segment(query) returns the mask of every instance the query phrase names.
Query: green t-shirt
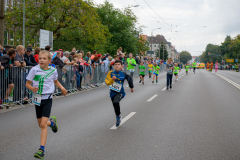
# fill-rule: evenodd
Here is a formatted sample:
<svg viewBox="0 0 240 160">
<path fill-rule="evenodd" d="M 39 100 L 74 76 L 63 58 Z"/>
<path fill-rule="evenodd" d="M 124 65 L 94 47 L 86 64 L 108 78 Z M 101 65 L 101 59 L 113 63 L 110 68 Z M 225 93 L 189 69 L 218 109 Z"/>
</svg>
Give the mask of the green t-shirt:
<svg viewBox="0 0 240 160">
<path fill-rule="evenodd" d="M 133 59 L 127 58 L 127 63 L 128 65 L 127 70 L 134 69 L 135 67 L 135 66 L 130 64 L 130 61 L 131 63 L 136 65 L 136 63 L 135 59 L 131 58 Z"/>
<path fill-rule="evenodd" d="M 146 70 L 145 66 L 141 66 L 140 64 L 139 69 L 139 74 L 141 75 L 145 75 L 145 68 Z"/>
<path fill-rule="evenodd" d="M 178 73 L 180 68 L 178 67 L 174 67 L 173 73 Z"/>
<path fill-rule="evenodd" d="M 153 73 L 159 74 L 160 67 L 158 66 L 154 67 L 156 66 L 153 66 Z M 157 69 L 158 69 L 158 70 L 157 71 Z"/>
<path fill-rule="evenodd" d="M 195 61 L 193 64 L 193 67 L 197 67 L 195 66 L 197 65 Z"/>
<path fill-rule="evenodd" d="M 186 71 L 188 71 L 189 67 L 190 66 L 185 66 Z"/>
</svg>

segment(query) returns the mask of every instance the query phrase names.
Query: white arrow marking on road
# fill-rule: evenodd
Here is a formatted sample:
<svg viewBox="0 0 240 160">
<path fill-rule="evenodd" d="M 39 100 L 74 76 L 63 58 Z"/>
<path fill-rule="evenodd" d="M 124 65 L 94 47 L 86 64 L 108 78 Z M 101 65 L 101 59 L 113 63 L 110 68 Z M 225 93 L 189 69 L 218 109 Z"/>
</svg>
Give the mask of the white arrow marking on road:
<svg viewBox="0 0 240 160">
<path fill-rule="evenodd" d="M 137 113 L 135 112 L 131 112 L 130 114 L 123 119 L 121 121 L 121 125 L 120 123 L 119 127 L 129 119 L 135 114 Z M 117 128 L 115 124 L 114 126 L 109 129 L 115 129 L 115 131 L 118 127 Z"/>
<path fill-rule="evenodd" d="M 149 102 L 153 100 L 153 99 L 159 95 L 156 94 L 148 100 L 147 101 Z"/>
<path fill-rule="evenodd" d="M 163 91 L 167 90 L 166 89 L 166 87 L 161 90 Z"/>
</svg>

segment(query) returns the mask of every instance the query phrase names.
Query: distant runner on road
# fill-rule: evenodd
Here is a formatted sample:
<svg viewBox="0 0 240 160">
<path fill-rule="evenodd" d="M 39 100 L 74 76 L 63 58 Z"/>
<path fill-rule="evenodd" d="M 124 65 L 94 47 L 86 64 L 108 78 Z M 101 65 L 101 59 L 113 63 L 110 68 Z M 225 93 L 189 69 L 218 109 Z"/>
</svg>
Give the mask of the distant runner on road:
<svg viewBox="0 0 240 160">
<path fill-rule="evenodd" d="M 166 69 L 165 69 L 167 72 L 167 84 L 166 88 L 168 91 L 170 85 L 170 90 L 172 88 L 172 84 L 173 70 L 174 66 L 172 62 L 172 58 L 170 58 L 169 57 L 168 62 L 166 65 Z"/>
<path fill-rule="evenodd" d="M 193 71 L 195 75 L 196 70 L 196 66 L 197 64 L 194 60 L 193 65 Z"/>
</svg>

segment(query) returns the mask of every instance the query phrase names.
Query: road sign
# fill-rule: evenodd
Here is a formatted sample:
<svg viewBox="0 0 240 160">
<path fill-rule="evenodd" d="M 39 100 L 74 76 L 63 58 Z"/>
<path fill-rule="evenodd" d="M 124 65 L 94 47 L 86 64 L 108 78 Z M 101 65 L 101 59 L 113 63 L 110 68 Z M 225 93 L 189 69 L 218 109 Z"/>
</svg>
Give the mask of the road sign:
<svg viewBox="0 0 240 160">
<path fill-rule="evenodd" d="M 226 59 L 226 62 L 234 62 L 234 59 Z"/>
<path fill-rule="evenodd" d="M 154 51 L 147 51 L 147 54 L 154 54 Z"/>
<path fill-rule="evenodd" d="M 45 46 L 50 45 L 52 49 L 53 47 L 53 32 L 41 29 L 40 30 L 40 48 L 45 48 Z"/>
<path fill-rule="evenodd" d="M 235 62 L 238 62 L 238 59 L 235 59 Z"/>
</svg>

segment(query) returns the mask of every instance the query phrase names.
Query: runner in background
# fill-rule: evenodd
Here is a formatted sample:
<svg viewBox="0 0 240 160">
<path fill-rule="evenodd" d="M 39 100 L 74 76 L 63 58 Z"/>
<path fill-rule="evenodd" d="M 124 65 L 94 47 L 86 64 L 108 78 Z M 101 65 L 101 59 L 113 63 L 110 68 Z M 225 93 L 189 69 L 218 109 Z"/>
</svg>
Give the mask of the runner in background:
<svg viewBox="0 0 240 160">
<path fill-rule="evenodd" d="M 130 77 L 132 78 L 133 81 L 134 70 L 135 71 L 136 62 L 134 58 L 133 57 L 132 53 L 130 53 L 129 56 L 129 58 L 127 58 L 127 74 L 131 76 Z"/>
<path fill-rule="evenodd" d="M 185 65 L 186 75 L 188 75 L 189 66 L 188 63 Z"/>
<path fill-rule="evenodd" d="M 175 81 L 179 80 L 178 79 L 178 74 L 180 70 L 180 68 L 179 68 L 177 63 L 176 62 L 174 68 L 173 72 L 175 76 Z"/>
<path fill-rule="evenodd" d="M 148 63 L 148 69 L 149 77 L 150 79 L 152 74 L 153 64 L 151 62 L 151 60 L 149 60 Z"/>
<path fill-rule="evenodd" d="M 145 70 L 146 69 L 144 65 L 144 63 L 145 62 L 141 61 L 141 65 L 139 65 L 139 75 L 140 79 L 139 83 L 143 82 L 141 83 L 144 84 Z"/>
</svg>

